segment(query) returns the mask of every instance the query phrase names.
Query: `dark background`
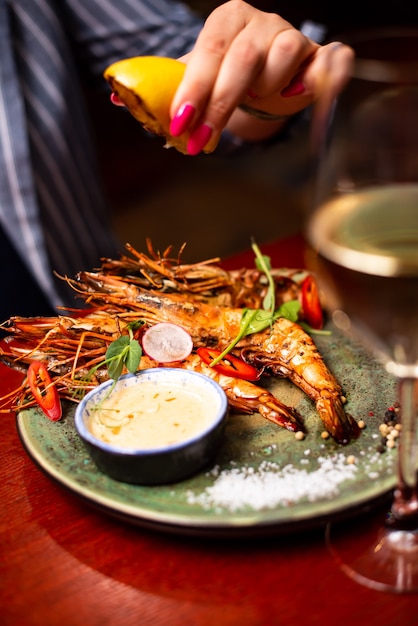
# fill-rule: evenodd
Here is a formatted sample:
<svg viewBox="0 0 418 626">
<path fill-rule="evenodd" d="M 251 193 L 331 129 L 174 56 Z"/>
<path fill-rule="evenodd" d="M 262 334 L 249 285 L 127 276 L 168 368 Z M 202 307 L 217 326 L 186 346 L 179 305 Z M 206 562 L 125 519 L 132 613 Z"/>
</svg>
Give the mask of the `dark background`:
<svg viewBox="0 0 418 626">
<path fill-rule="evenodd" d="M 352 29 L 399 24 L 410 25 L 418 22 L 418 6 L 416 0 L 401 0 L 397 2 L 385 2 L 374 0 L 355 0 L 348 3 L 333 2 L 320 0 L 310 2 L 293 0 L 292 2 L 281 0 L 247 0 L 249 4 L 263 10 L 277 13 L 297 27 L 301 21 L 308 19 L 321 22 L 328 26 L 331 35 Z M 202 13 L 206 14 L 222 3 L 208 0 L 186 0 L 186 4 Z"/>
</svg>

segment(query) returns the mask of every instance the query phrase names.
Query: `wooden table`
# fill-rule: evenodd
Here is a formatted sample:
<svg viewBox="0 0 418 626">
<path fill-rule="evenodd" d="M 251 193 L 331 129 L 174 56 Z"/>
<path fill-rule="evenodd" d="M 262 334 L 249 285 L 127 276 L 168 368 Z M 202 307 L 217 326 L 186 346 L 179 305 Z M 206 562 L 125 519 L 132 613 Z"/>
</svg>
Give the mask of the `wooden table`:
<svg viewBox="0 0 418 626">
<path fill-rule="evenodd" d="M 418 623 L 418 595 L 396 595 L 369 590 L 360 586 L 341 573 L 326 549 L 322 528 L 293 535 L 233 541 L 183 537 L 159 533 L 128 525 L 98 512 L 53 482 L 38 469 L 24 451 L 18 437 L 13 414 L 1 414 L 2 434 L 0 461 L 0 623 L 4 626 L 97 626 L 153 625 L 184 626 L 303 626 L 312 624 L 325 625 L 409 626 Z M 263 248 L 276 264 L 296 265 L 303 262 L 301 240 L 297 237 Z M 1 365 L 0 374 L 0 395 L 13 388 L 20 376 Z M 227 261 L 229 267 L 248 263 L 250 256 L 245 255 Z M 360 531 L 363 517 L 352 521 Z"/>
</svg>

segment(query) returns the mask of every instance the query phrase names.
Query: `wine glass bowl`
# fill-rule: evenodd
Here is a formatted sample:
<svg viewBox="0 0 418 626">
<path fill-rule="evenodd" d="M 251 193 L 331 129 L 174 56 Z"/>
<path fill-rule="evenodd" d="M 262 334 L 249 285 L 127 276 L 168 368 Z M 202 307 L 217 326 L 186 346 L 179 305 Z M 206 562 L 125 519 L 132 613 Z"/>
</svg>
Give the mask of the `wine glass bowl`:
<svg viewBox="0 0 418 626">
<path fill-rule="evenodd" d="M 400 415 L 402 427 L 398 452 L 398 476 L 390 514 L 380 526 L 376 538 L 360 555 L 351 550 L 346 534 L 333 525 L 327 528 L 327 545 L 345 572 L 361 583 L 380 590 L 418 591 L 418 502 L 417 479 L 418 457 L 418 117 L 418 29 L 368 33 L 350 40 L 356 54 L 351 77 L 338 99 L 325 97 L 314 112 L 312 124 L 316 167 L 312 209 L 307 221 L 308 265 L 317 274 L 328 311 L 337 327 L 365 345 L 398 380 Z"/>
<path fill-rule="evenodd" d="M 418 280 L 418 185 L 405 184 L 372 187 L 351 193 L 345 193 L 320 207 L 309 224 L 308 238 L 314 251 L 310 258 L 310 265 L 318 276 L 326 298 L 326 305 L 336 326 L 345 332 L 349 332 L 368 346 L 386 365 L 393 374 L 396 366 L 409 366 L 412 378 L 418 376 Z"/>
</svg>

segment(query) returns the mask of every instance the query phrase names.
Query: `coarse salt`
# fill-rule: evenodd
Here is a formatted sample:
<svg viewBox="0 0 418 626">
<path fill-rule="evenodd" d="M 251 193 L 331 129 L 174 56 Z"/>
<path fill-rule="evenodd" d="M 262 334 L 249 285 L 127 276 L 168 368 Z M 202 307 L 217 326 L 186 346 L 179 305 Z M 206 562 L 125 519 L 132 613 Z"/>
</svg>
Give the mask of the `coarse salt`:
<svg viewBox="0 0 418 626">
<path fill-rule="evenodd" d="M 213 484 L 207 487 L 199 494 L 189 490 L 186 495 L 188 504 L 199 505 L 205 509 L 225 510 L 233 512 L 247 509 L 255 510 L 270 509 L 279 506 L 288 506 L 303 500 L 310 502 L 329 499 L 339 494 L 339 485 L 343 482 L 354 478 L 357 471 L 357 465 L 347 463 L 347 457 L 341 453 L 326 458 L 319 456 L 317 469 L 310 471 L 299 469 L 290 464 L 282 468 L 276 463 L 269 461 L 263 461 L 258 468 L 246 466 L 220 470 L 216 468 L 209 474 L 215 477 Z"/>
</svg>

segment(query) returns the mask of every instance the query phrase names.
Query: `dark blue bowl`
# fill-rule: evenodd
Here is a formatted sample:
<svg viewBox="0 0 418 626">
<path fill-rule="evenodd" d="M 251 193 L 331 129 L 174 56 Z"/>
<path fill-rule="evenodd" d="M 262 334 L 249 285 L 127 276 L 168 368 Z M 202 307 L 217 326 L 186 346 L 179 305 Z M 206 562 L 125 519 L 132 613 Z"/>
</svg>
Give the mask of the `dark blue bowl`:
<svg viewBox="0 0 418 626">
<path fill-rule="evenodd" d="M 127 447 L 105 442 L 91 432 L 88 426 L 91 416 L 109 392 L 114 381 L 107 381 L 87 394 L 77 407 L 75 414 L 75 427 L 95 463 L 100 470 L 114 479 L 123 482 L 146 485 L 166 484 L 180 481 L 197 473 L 212 462 L 222 442 L 228 410 L 228 402 L 225 392 L 214 380 L 195 372 L 177 368 L 155 368 L 120 377 L 115 387 L 118 391 L 124 388 L 151 382 L 160 389 L 169 387 L 182 388 L 186 391 L 205 396 L 207 409 L 212 413 L 209 424 L 204 425 L 201 431 L 180 442 L 151 448 Z"/>
</svg>

